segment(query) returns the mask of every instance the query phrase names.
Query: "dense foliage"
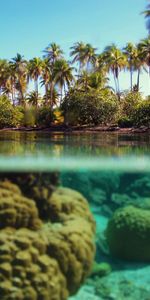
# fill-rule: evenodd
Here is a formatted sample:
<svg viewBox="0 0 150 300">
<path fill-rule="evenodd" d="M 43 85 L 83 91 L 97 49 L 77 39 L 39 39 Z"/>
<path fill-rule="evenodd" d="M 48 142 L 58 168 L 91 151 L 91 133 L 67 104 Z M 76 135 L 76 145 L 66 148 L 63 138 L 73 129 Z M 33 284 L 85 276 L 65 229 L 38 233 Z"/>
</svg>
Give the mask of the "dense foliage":
<svg viewBox="0 0 150 300">
<path fill-rule="evenodd" d="M 116 96 L 108 90 L 103 90 L 99 92 L 95 91 L 91 91 L 87 93 L 75 91 L 70 92 L 65 98 L 62 105 L 62 110 L 64 111 L 64 115 L 66 123 L 70 125 L 72 125 L 94 124 L 94 125 L 110 123 L 115 121 L 118 109 L 118 101 Z"/>
<path fill-rule="evenodd" d="M 20 110 L 19 107 L 13 107 L 9 100 L 6 96 L 0 96 L 0 128 L 9 127 L 16 127 L 21 125 L 23 120 L 23 114 Z"/>
<path fill-rule="evenodd" d="M 150 126 L 150 99 L 143 99 L 139 92 L 133 92 L 125 93 L 119 100 L 115 94 L 109 90 L 105 89 L 100 91 L 91 91 L 87 93 L 76 91 L 72 91 L 65 97 L 61 107 L 64 115 L 65 123 L 68 125 L 106 125 L 115 124 L 121 127 L 128 127 L 145 125 L 146 126 Z"/>
<path fill-rule="evenodd" d="M 50 126 L 54 120 L 54 111 L 61 108 L 64 116 L 65 123 L 71 125 L 96 124 L 110 124 L 115 123 L 124 127 L 144 125 L 149 126 L 149 109 L 150 104 L 149 100 L 143 100 L 140 91 L 140 78 L 142 71 L 148 73 L 148 81 L 150 72 L 150 34 L 144 39 L 140 40 L 136 45 L 130 42 L 120 49 L 114 44 L 107 45 L 101 53 L 89 43 L 77 42 L 70 48 L 70 60 L 66 61 L 63 51 L 60 46 L 55 43 L 51 43 L 45 48 L 43 57 L 34 57 L 28 61 L 19 53 L 12 60 L 0 59 L 0 76 L 1 116 L 0 127 L 25 126 Z M 129 73 L 129 85 L 128 92 L 124 93 L 121 88 L 120 83 L 120 74 L 123 70 Z M 148 5 L 147 9 L 144 13 L 147 20 L 148 30 L 149 28 L 150 6 Z M 113 77 L 115 90 L 109 85 L 110 73 Z M 41 85 L 46 93 L 41 96 L 39 92 Z M 31 92 L 30 82 L 34 82 L 34 88 Z"/>
</svg>

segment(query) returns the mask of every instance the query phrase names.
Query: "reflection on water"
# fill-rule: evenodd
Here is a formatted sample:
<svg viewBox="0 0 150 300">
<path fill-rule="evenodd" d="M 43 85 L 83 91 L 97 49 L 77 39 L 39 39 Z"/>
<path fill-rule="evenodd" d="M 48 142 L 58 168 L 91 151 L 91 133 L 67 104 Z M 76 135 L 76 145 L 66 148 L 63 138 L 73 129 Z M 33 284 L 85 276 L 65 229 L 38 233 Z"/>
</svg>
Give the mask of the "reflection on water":
<svg viewBox="0 0 150 300">
<path fill-rule="evenodd" d="M 49 155 L 57 157 L 66 156 L 72 156 L 76 155 L 81 156 L 88 156 L 92 155 L 96 156 L 103 155 L 112 155 L 117 156 L 134 154 L 137 155 L 142 154 L 149 155 L 150 137 L 148 134 L 130 134 L 108 133 L 80 133 L 70 134 L 57 133 L 35 132 L 25 132 L 13 131 L 9 132 L 5 131 L 0 131 L 0 154 L 11 155 L 27 155 L 31 154 L 38 155 Z"/>
</svg>

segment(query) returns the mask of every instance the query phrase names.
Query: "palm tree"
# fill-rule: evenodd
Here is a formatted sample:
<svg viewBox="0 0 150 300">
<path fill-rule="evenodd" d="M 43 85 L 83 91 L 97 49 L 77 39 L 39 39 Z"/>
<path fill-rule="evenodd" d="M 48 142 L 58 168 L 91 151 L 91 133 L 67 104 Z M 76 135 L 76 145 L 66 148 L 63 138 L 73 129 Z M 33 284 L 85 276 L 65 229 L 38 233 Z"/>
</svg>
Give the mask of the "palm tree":
<svg viewBox="0 0 150 300">
<path fill-rule="evenodd" d="M 34 80 L 35 84 L 35 90 L 37 94 L 38 97 L 38 84 L 39 78 L 42 74 L 43 68 L 43 62 L 40 58 L 36 57 L 32 59 L 31 59 L 28 64 L 28 77 Z"/>
<path fill-rule="evenodd" d="M 43 97 L 44 103 L 44 105 L 49 105 L 50 103 L 50 107 L 53 108 L 54 104 L 56 107 L 59 100 L 59 95 L 57 90 L 56 89 L 55 87 L 53 90 L 53 92 L 52 94 L 50 90 L 49 89 L 46 96 L 46 93 Z"/>
<path fill-rule="evenodd" d="M 121 52 L 121 50 L 117 48 L 115 44 L 111 44 L 113 45 L 107 46 L 104 50 L 104 56 L 108 70 L 112 72 L 114 79 L 115 84 L 116 92 L 119 96 L 120 93 L 119 82 L 119 74 L 121 70 L 125 68 L 126 64 L 127 64 L 125 55 Z"/>
<path fill-rule="evenodd" d="M 71 49 L 70 56 L 74 56 L 73 61 L 72 59 L 72 63 L 74 63 L 79 62 L 79 66 L 78 75 L 81 73 L 81 69 L 84 65 L 85 61 L 84 63 L 84 59 L 83 55 L 85 51 L 86 45 L 82 42 L 78 42 L 76 43 L 71 47 L 69 48 Z"/>
<path fill-rule="evenodd" d="M 0 59 L 0 94 L 2 94 L 6 88 L 6 84 L 8 77 L 8 69 L 9 71 L 8 66 L 9 66 L 8 61 L 4 59 Z"/>
<path fill-rule="evenodd" d="M 148 4 L 146 10 L 142 13 L 145 15 L 146 21 L 146 26 L 148 30 L 148 31 L 150 35 L 150 4 Z"/>
<path fill-rule="evenodd" d="M 109 87 L 105 85 L 107 84 L 109 80 L 107 76 L 106 78 L 106 74 L 105 77 L 103 73 L 102 75 L 102 72 L 95 72 L 91 73 L 89 82 L 90 88 L 97 90 L 101 90 L 102 89 L 107 88 Z"/>
<path fill-rule="evenodd" d="M 43 61 L 43 65 L 41 77 L 42 77 L 41 83 L 42 87 L 44 84 L 45 88 L 45 92 L 46 104 L 48 101 L 48 96 L 49 98 L 48 93 L 50 89 L 51 91 L 52 85 L 52 69 L 50 64 L 48 58 L 45 58 Z"/>
<path fill-rule="evenodd" d="M 13 104 L 15 105 L 15 95 L 16 91 L 20 91 L 20 87 L 22 92 L 23 90 L 23 84 L 18 85 L 18 76 L 19 76 L 16 72 L 14 65 L 15 64 L 11 61 L 4 60 L 0 60 L 0 91 L 1 95 L 3 93 L 10 97 Z M 20 75 L 19 80 L 21 83 L 21 77 Z M 22 94 L 21 91 L 20 94 Z M 26 89 L 26 86 L 25 87 Z"/>
<path fill-rule="evenodd" d="M 143 60 L 147 66 L 148 68 L 148 73 L 150 77 L 150 35 L 149 37 L 142 40 L 140 42 L 138 45 L 138 47 L 140 54 L 141 59 L 143 59 Z"/>
<path fill-rule="evenodd" d="M 137 50 L 136 46 L 129 42 L 129 44 L 128 42 L 125 48 L 124 46 L 123 53 L 125 54 L 127 61 L 127 69 L 129 69 L 130 73 L 130 88 L 132 92 L 133 86 L 133 76 L 134 66 L 135 60 L 137 56 Z"/>
<path fill-rule="evenodd" d="M 80 89 L 87 92 L 88 90 L 92 90 L 92 89 L 96 90 L 100 90 L 105 88 L 107 83 L 109 79 L 101 73 L 99 72 L 94 72 L 90 73 L 85 70 L 84 70 L 79 78 L 77 82 L 77 89 Z"/>
<path fill-rule="evenodd" d="M 87 71 L 89 70 L 91 66 L 95 66 L 96 60 L 96 56 L 97 58 L 95 51 L 98 49 L 93 47 L 92 46 L 92 45 L 88 43 L 89 44 L 86 44 L 83 55 L 83 59 L 86 65 Z"/>
<path fill-rule="evenodd" d="M 64 59 L 59 59 L 58 61 L 57 59 L 54 65 L 53 74 L 53 82 L 60 87 L 61 91 L 61 102 L 62 100 L 63 90 L 64 88 L 64 93 L 66 93 L 66 88 L 69 88 L 74 79 L 72 72 L 74 68 L 70 66 L 68 62 Z"/>
<path fill-rule="evenodd" d="M 90 80 L 91 74 L 85 70 L 83 70 L 81 75 L 78 76 L 78 79 L 76 83 L 77 89 L 77 90 L 81 90 L 87 92 L 90 88 Z"/>
<path fill-rule="evenodd" d="M 44 58 L 46 59 L 45 61 L 44 72 L 47 72 L 47 76 L 48 74 L 47 70 L 48 71 L 49 69 L 49 78 L 47 78 L 47 83 L 45 86 L 48 92 L 48 88 L 50 90 L 51 98 L 51 104 L 53 101 L 53 96 L 54 90 L 53 73 L 54 65 L 57 60 L 62 59 L 64 53 L 60 46 L 55 43 L 51 43 L 43 52 L 45 53 Z"/>
<path fill-rule="evenodd" d="M 95 70 L 96 72 L 100 72 L 100 73 L 104 74 L 104 77 L 108 71 L 108 69 L 105 61 L 105 57 L 104 53 L 100 53 L 102 54 L 98 54 L 96 58 L 95 66 Z"/>
<path fill-rule="evenodd" d="M 136 53 L 133 60 L 133 71 L 137 71 L 137 83 L 134 85 L 133 90 L 139 91 L 140 85 L 140 76 L 143 70 L 146 71 L 144 56 L 142 52 L 141 47 L 139 44 L 137 44 L 136 49 Z"/>
<path fill-rule="evenodd" d="M 27 94 L 26 99 L 27 102 L 31 105 L 36 107 L 37 108 L 38 107 L 38 103 L 41 98 L 39 94 L 37 96 L 37 92 L 35 91 L 31 91 L 31 92 Z"/>
<path fill-rule="evenodd" d="M 17 53 L 16 57 L 13 58 L 10 62 L 11 67 L 12 71 L 12 72 L 16 78 L 16 90 L 18 90 L 19 94 L 19 99 L 20 103 L 24 103 L 24 93 L 26 92 L 27 84 L 27 62 L 23 57 L 21 54 Z"/>
<path fill-rule="evenodd" d="M 46 50 L 42 51 L 45 53 L 44 58 L 48 59 L 48 60 L 51 64 L 53 66 L 56 60 L 61 59 L 63 54 L 63 50 L 60 47 L 60 46 L 55 43 L 50 43 L 52 44 L 48 44 L 50 45 L 44 49 Z"/>
</svg>

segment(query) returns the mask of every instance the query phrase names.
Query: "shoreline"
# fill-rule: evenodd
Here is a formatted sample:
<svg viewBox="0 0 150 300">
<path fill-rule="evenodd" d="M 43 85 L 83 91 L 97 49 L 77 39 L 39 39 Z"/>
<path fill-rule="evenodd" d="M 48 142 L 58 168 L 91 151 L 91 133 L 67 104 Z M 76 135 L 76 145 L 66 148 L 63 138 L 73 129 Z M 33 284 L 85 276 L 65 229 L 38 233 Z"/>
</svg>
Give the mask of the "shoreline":
<svg viewBox="0 0 150 300">
<path fill-rule="evenodd" d="M 51 125 L 53 126 L 42 128 L 44 127 L 37 127 L 39 128 L 31 127 L 10 128 L 6 128 L 0 129 L 0 132 L 7 131 L 11 131 L 30 132 L 40 132 L 63 133 L 73 133 L 71 134 L 78 133 L 101 133 L 99 132 L 114 133 L 130 134 L 139 133 L 150 133 L 150 128 L 145 126 L 137 127 L 139 128 L 134 127 L 128 128 L 122 128 L 115 126 L 73 126 L 55 125 Z"/>
</svg>

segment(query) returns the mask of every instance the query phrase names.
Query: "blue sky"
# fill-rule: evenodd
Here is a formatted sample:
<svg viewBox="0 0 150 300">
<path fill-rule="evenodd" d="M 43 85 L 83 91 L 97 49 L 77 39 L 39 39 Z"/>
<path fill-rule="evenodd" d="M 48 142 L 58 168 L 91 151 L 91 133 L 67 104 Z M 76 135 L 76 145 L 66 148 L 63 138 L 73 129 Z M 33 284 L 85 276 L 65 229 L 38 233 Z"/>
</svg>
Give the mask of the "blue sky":
<svg viewBox="0 0 150 300">
<path fill-rule="evenodd" d="M 90 42 L 93 46 L 98 48 L 99 52 L 103 50 L 105 46 L 113 42 L 122 47 L 129 41 L 136 43 L 142 38 L 147 36 L 144 17 L 140 13 L 145 7 L 148 1 L 144 0 L 127 0 L 123 1 L 117 0 L 67 0 L 9 0 L 1 1 L 0 8 L 0 20 L 1 36 L 0 57 L 10 59 L 15 56 L 17 52 L 21 53 L 25 58 L 29 59 L 35 56 L 42 56 L 42 51 L 49 43 L 54 42 L 58 43 L 63 48 L 67 59 L 70 46 L 77 41 Z M 142 91 L 148 91 L 148 84 L 147 75 L 144 75 L 141 82 L 142 87 Z M 128 77 L 122 74 L 121 79 L 121 84 L 122 88 L 128 88 Z"/>
</svg>

